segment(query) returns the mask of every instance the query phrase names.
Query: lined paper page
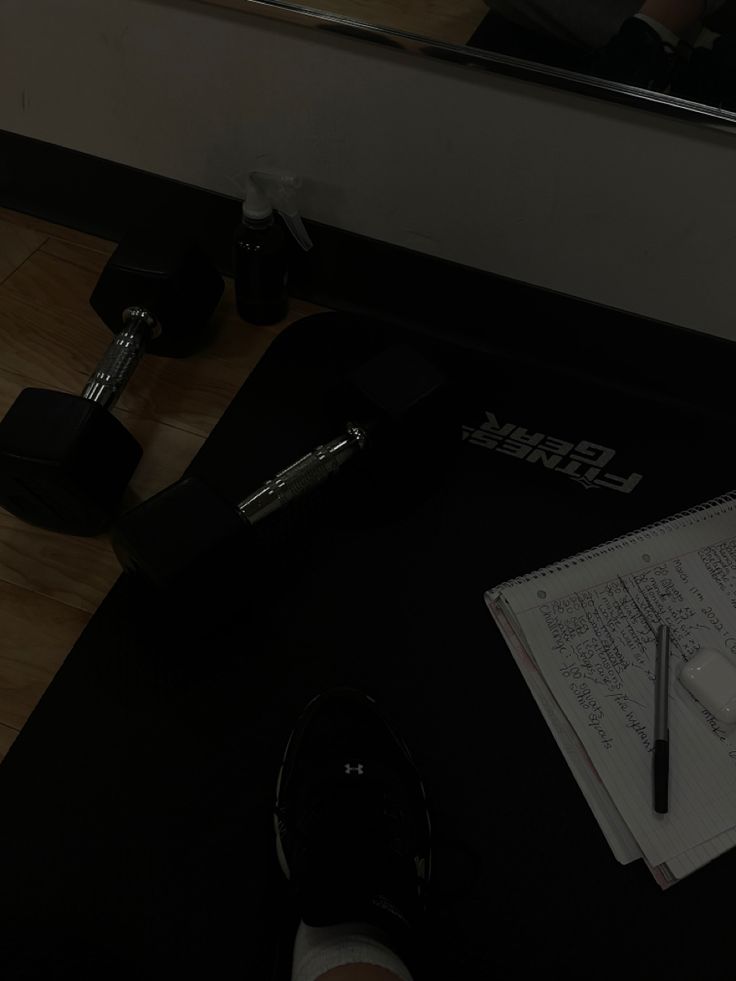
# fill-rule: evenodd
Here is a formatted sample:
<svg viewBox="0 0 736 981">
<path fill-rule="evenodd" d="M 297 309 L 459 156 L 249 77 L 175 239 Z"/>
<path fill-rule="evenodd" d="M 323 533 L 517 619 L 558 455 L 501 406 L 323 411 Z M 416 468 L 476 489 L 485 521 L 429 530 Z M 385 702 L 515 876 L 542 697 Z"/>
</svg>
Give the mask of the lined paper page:
<svg viewBox="0 0 736 981">
<path fill-rule="evenodd" d="M 678 859 L 683 869 L 694 860 L 693 849 L 715 840 L 736 825 L 736 738 L 705 711 L 676 680 L 681 666 L 702 644 L 736 651 L 736 502 L 730 500 L 702 512 L 641 533 L 627 543 L 620 542 L 520 584 L 493 591 L 488 599 L 502 604 L 558 704 L 571 723 L 614 802 L 652 866 Z M 670 812 L 664 816 L 653 813 L 651 774 L 653 737 L 655 632 L 659 623 L 671 626 L 670 779 Z"/>
<path fill-rule="evenodd" d="M 683 878 L 697 869 L 725 853 L 736 845 L 736 829 L 732 829 L 667 862 L 668 868 L 677 879 Z"/>
<path fill-rule="evenodd" d="M 535 665 L 526 654 L 522 644 L 500 607 L 491 607 L 492 613 L 527 684 L 583 794 L 617 860 L 625 865 L 643 856 L 623 819 L 614 806 L 600 779 L 582 750 L 579 742 L 564 715 L 556 704 Z"/>
<path fill-rule="evenodd" d="M 535 664 L 526 653 L 501 605 L 497 603 L 489 603 L 490 610 L 507 643 L 516 663 L 523 675 L 538 706 L 544 717 L 599 824 L 617 860 L 625 864 L 643 856 L 605 789 L 567 719 L 554 701 Z M 650 868 L 658 880 L 663 872 L 666 879 L 681 879 L 736 846 L 736 827 L 668 861 L 666 865 Z"/>
</svg>

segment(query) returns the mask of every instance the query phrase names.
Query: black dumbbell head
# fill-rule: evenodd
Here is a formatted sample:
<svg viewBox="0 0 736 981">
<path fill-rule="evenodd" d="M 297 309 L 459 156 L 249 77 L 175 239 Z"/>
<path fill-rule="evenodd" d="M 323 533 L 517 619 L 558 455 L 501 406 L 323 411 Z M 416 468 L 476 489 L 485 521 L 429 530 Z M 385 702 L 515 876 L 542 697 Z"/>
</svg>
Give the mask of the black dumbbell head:
<svg viewBox="0 0 736 981">
<path fill-rule="evenodd" d="M 185 477 L 119 517 L 111 531 L 112 545 L 123 568 L 154 588 L 174 596 L 191 599 L 206 591 L 214 593 L 223 589 L 232 578 L 233 568 L 256 562 L 247 549 L 253 538 L 253 530 L 234 505 L 224 499 L 204 482 L 194 477 Z"/>
<path fill-rule="evenodd" d="M 113 333 L 118 333 L 124 326 L 123 314 L 126 309 L 137 306 L 146 310 L 157 320 L 162 332 L 148 343 L 147 350 L 151 353 L 171 357 L 183 357 L 192 353 L 202 345 L 208 323 L 224 291 L 224 281 L 208 257 L 199 246 L 165 230 L 135 229 L 126 234 L 107 263 L 89 301 L 92 307 Z"/>
<path fill-rule="evenodd" d="M 423 407 L 440 391 L 447 386 L 447 378 L 437 367 L 412 347 L 403 344 L 390 347 L 348 375 L 347 381 L 350 389 L 362 396 L 365 406 L 360 410 L 377 418 L 383 417 L 393 423 L 400 422 L 412 414 L 423 411 Z"/>
<path fill-rule="evenodd" d="M 430 441 L 436 441 L 437 433 L 455 425 L 457 417 L 454 391 L 447 377 L 438 367 L 409 345 L 402 344 L 389 348 L 350 374 L 342 388 L 344 410 L 384 447 L 393 447 L 411 453 L 411 447 Z"/>
<path fill-rule="evenodd" d="M 141 457 L 141 447 L 117 419 L 96 403 L 75 396 L 43 389 L 24 389 L 0 424 L 0 506 L 31 524 L 67 534 L 92 535 L 100 533 L 110 524 L 123 493 Z"/>
<path fill-rule="evenodd" d="M 250 600 L 260 584 L 275 579 L 266 571 L 283 553 L 293 562 L 292 544 L 301 532 L 290 528 L 289 511 L 274 514 L 252 526 L 241 515 L 237 506 L 198 478 L 188 476 L 119 518 L 112 529 L 112 544 L 123 568 L 156 589 L 188 601 L 217 599 L 236 582 Z M 410 348 L 399 348 L 386 352 L 350 377 L 341 389 L 342 407 L 348 420 L 366 427 L 369 445 L 345 465 L 339 477 L 329 483 L 328 511 L 332 511 L 342 501 L 353 516 L 356 492 L 366 504 L 365 511 L 375 517 L 384 505 L 391 515 L 430 491 L 447 459 L 449 448 L 461 445 L 460 428 L 448 382 L 441 372 Z M 288 540 L 288 547 L 281 553 L 283 540 Z M 243 488 L 244 495 L 256 488 Z"/>
<path fill-rule="evenodd" d="M 409 345 L 402 344 L 389 348 L 350 374 L 337 391 L 338 402 L 346 419 L 359 425 L 367 434 L 366 449 L 355 456 L 346 467 L 332 496 L 352 499 L 356 492 L 379 520 L 387 513 L 412 506 L 412 502 L 429 493 L 451 462 L 461 444 L 462 428 L 456 387 L 438 367 Z"/>
</svg>

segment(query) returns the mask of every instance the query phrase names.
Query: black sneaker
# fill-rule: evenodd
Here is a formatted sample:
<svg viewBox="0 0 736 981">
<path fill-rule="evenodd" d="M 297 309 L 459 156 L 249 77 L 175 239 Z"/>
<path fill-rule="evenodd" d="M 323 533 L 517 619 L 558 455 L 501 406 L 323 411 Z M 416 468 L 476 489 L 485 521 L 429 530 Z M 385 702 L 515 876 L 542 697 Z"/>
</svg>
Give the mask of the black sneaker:
<svg viewBox="0 0 736 981">
<path fill-rule="evenodd" d="M 736 112 L 736 35 L 723 35 L 715 40 L 712 49 L 699 47 L 693 50 L 690 59 L 681 66 L 675 73 L 672 81 L 671 94 L 690 101 L 725 109 Z"/>
<path fill-rule="evenodd" d="M 302 920 L 309 926 L 324 926 L 350 922 L 367 922 L 384 931 L 393 948 L 412 971 L 422 967 L 418 940 L 426 911 L 426 892 L 431 870 L 431 825 L 423 783 L 403 740 L 392 728 L 371 696 L 351 688 L 335 688 L 310 700 L 288 739 L 278 777 L 274 817 L 279 865 L 289 881 L 291 894 Z"/>
<path fill-rule="evenodd" d="M 625 21 L 619 31 L 604 47 L 593 54 L 586 68 L 587 73 L 609 80 L 649 90 L 665 92 L 671 81 L 677 58 L 676 50 L 664 42 L 657 32 L 644 21 L 636 17 L 631 17 Z"/>
</svg>

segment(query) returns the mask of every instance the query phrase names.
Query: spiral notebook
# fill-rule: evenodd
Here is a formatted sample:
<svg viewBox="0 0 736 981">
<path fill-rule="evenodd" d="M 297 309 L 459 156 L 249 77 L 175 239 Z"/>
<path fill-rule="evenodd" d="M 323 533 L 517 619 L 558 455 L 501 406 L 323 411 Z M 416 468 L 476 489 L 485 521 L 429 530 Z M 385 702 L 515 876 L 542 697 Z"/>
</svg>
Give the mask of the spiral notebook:
<svg viewBox="0 0 736 981">
<path fill-rule="evenodd" d="M 702 646 L 714 647 L 736 660 L 736 491 L 487 591 L 486 603 L 616 857 L 624 864 L 642 856 L 663 889 L 736 845 L 736 728 L 721 724 L 678 681 L 680 669 Z M 652 769 L 655 637 L 659 624 L 668 624 L 671 636 L 670 689 L 670 801 L 668 814 L 655 814 L 652 805 Z"/>
</svg>

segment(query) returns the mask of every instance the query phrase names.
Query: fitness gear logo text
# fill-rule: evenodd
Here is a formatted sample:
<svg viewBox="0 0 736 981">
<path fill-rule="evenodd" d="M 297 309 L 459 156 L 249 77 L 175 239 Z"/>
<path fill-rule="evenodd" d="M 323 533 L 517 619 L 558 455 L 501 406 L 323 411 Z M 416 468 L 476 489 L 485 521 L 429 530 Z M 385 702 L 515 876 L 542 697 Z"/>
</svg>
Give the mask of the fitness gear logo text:
<svg viewBox="0 0 736 981">
<path fill-rule="evenodd" d="M 619 476 L 606 469 L 615 456 L 615 450 L 583 439 L 576 444 L 540 433 L 533 433 L 511 422 L 500 426 L 495 414 L 485 411 L 486 419 L 479 427 L 463 426 L 463 439 L 473 444 L 533 463 L 540 464 L 546 468 L 566 475 L 587 489 L 605 488 L 628 494 L 634 490 L 643 478 L 641 474 L 634 472 L 627 476 Z"/>
</svg>

